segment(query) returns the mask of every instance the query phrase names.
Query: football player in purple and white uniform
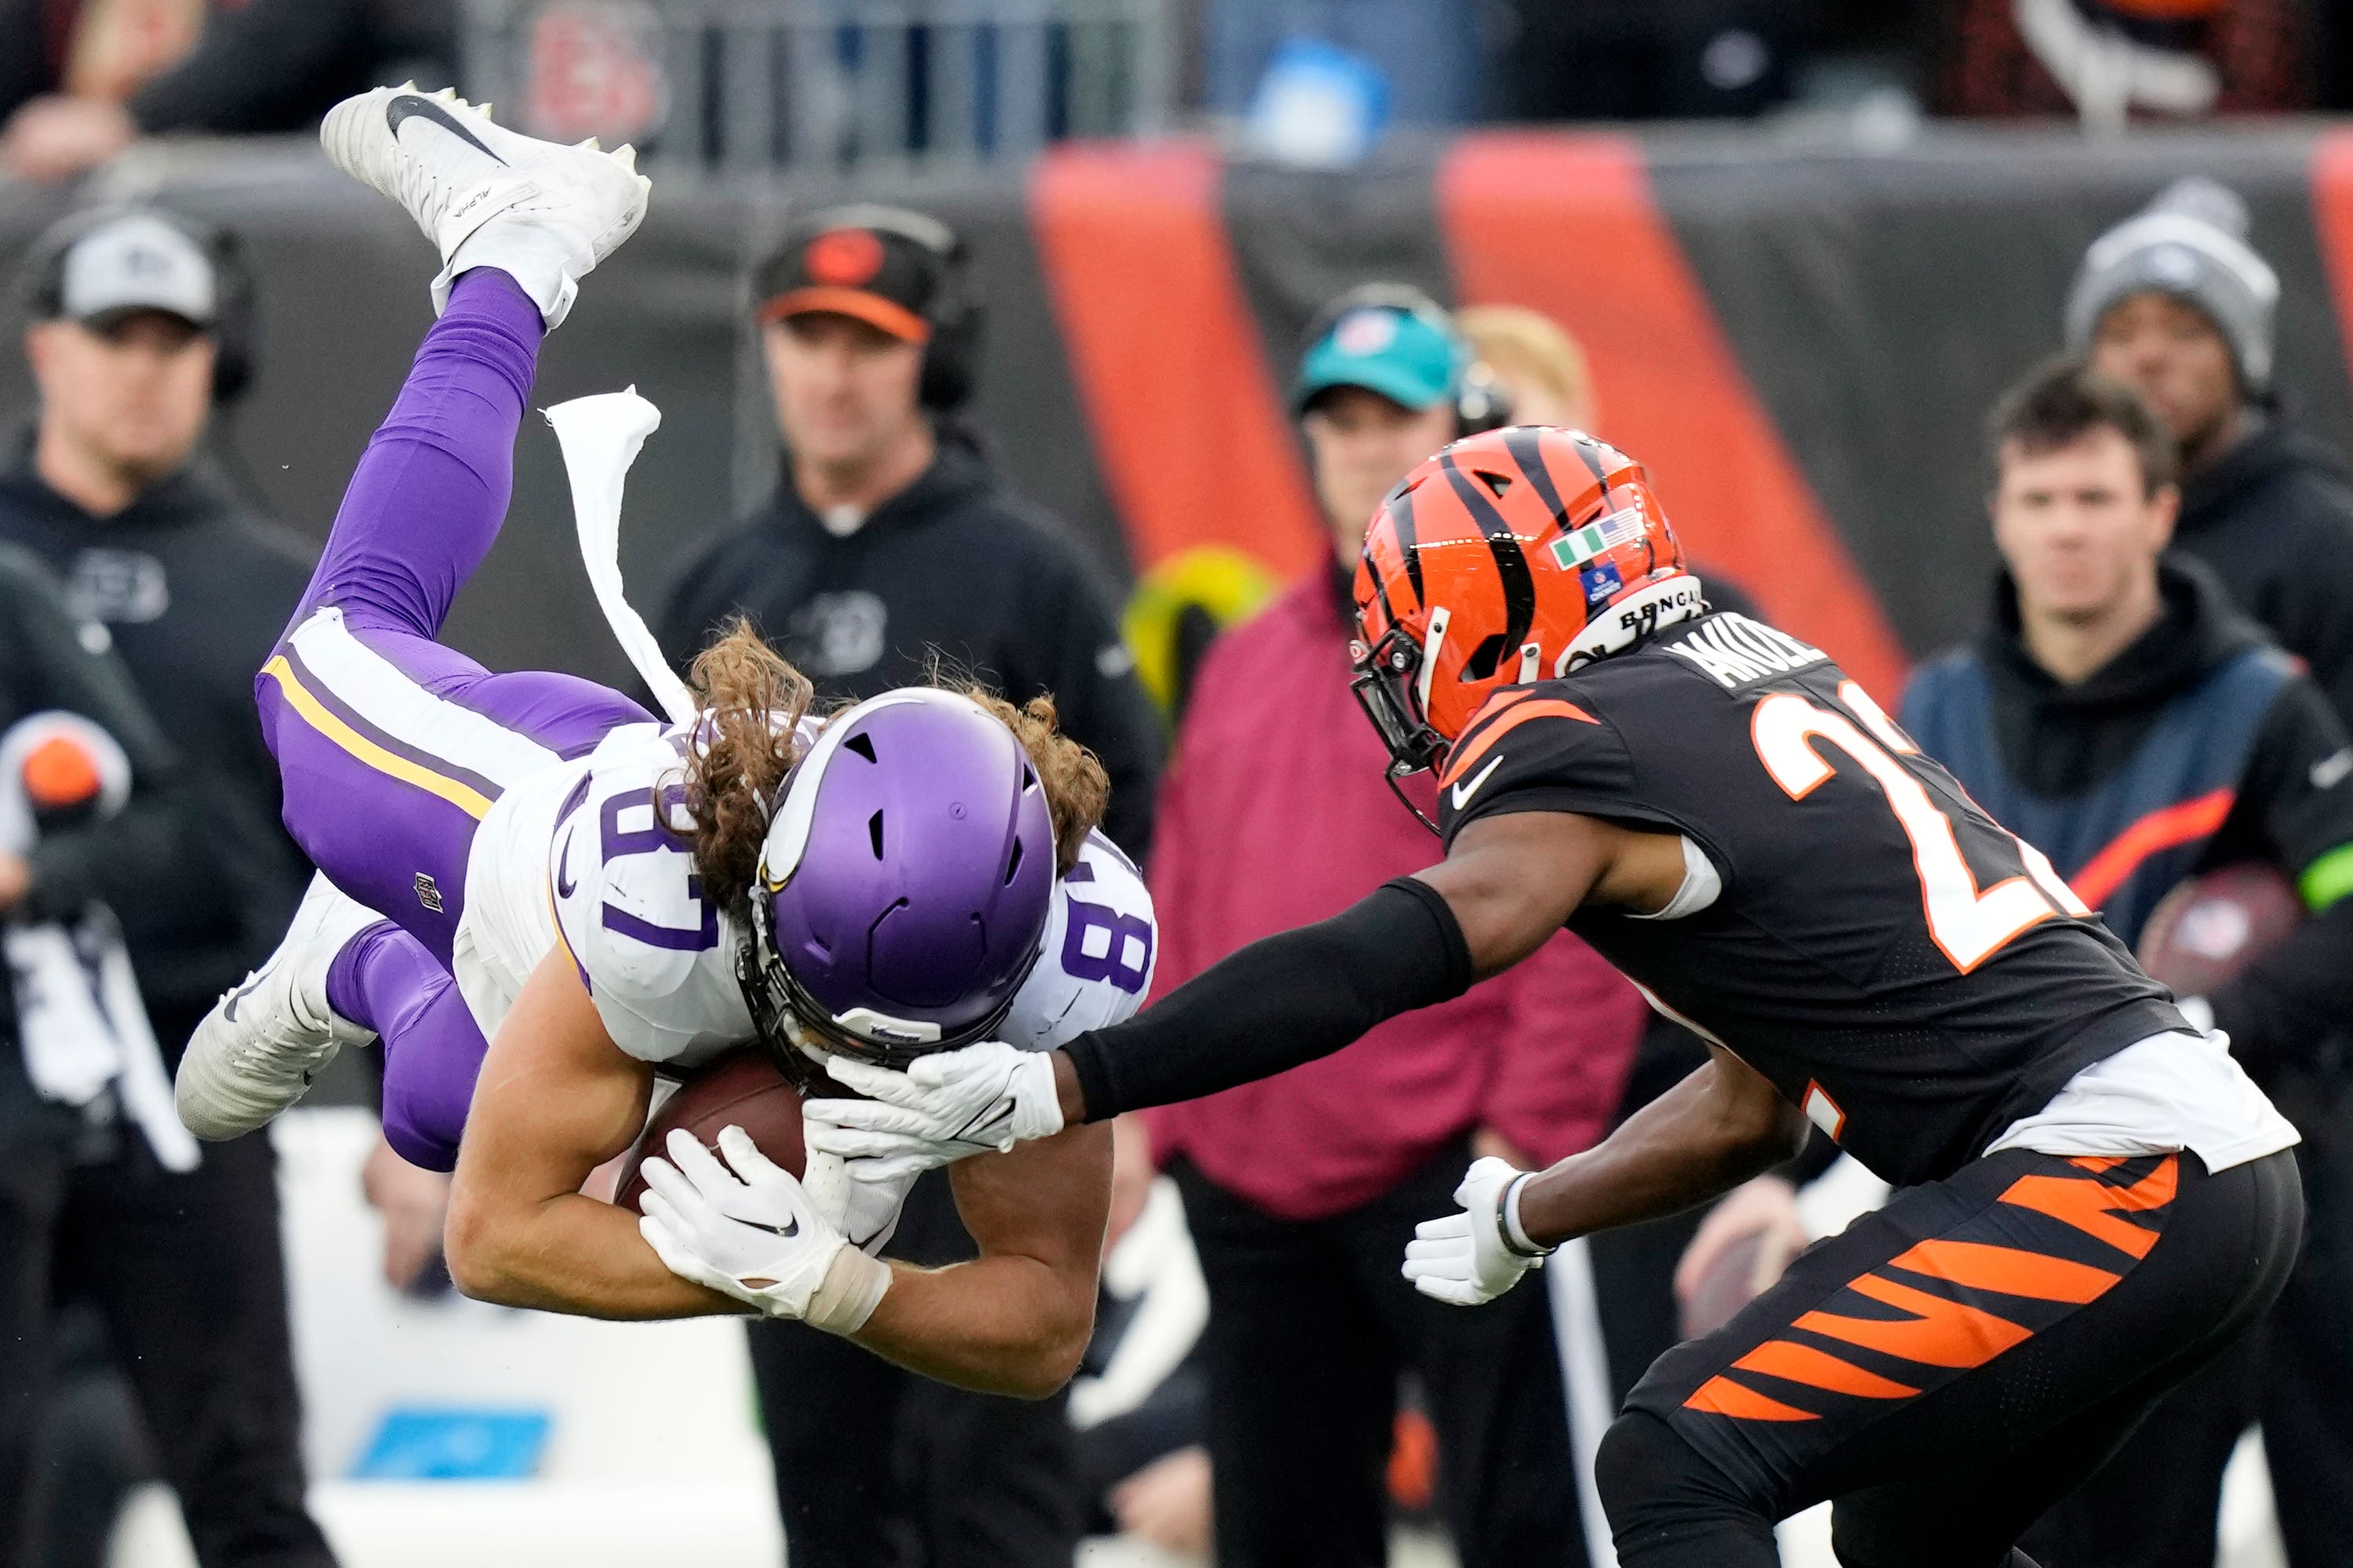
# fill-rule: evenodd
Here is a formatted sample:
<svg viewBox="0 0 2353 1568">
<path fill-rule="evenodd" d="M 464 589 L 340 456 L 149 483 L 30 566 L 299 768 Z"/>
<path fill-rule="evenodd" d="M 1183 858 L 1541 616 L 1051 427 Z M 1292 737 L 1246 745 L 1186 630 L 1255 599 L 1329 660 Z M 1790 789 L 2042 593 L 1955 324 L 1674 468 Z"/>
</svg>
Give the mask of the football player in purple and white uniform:
<svg viewBox="0 0 2353 1568">
<path fill-rule="evenodd" d="M 461 1289 L 502 1303 L 622 1319 L 754 1310 L 845 1334 L 919 1372 L 980 1389 L 1042 1395 L 1068 1379 L 1090 1331 L 1112 1154 L 1098 1127 L 958 1169 L 955 1194 L 981 1256 L 938 1272 L 894 1268 L 869 1256 L 893 1222 L 899 1191 L 875 1201 L 823 1155 L 797 1181 L 730 1129 L 717 1158 L 681 1132 L 653 1160 L 644 1218 L 580 1194 L 585 1178 L 639 1136 L 656 1079 L 755 1040 L 809 1081 L 828 1056 L 898 1065 L 985 1037 L 1052 1044 L 1132 1015 L 1149 984 L 1155 926 L 1140 877 L 1095 827 L 1108 787 L 1095 759 L 1054 731 L 1050 702 L 1018 709 L 977 690 L 897 689 L 818 722 L 807 683 L 743 626 L 705 651 L 668 725 L 618 692 L 560 673 L 491 673 L 435 639 L 453 597 L 494 540 L 510 492 L 512 449 L 543 333 L 565 319 L 580 279 L 638 226 L 650 190 L 630 156 L 522 138 L 454 96 L 386 88 L 339 104 L 321 133 L 338 165 L 406 207 L 442 250 L 438 312 L 399 397 L 355 471 L 309 592 L 256 683 L 290 829 L 322 871 L 278 952 L 216 1005 L 192 1039 L 177 1083 L 182 1120 L 208 1139 L 243 1134 L 285 1110 L 343 1045 L 384 1041 L 385 1136 L 414 1164 L 455 1172 L 446 1250 Z"/>
</svg>

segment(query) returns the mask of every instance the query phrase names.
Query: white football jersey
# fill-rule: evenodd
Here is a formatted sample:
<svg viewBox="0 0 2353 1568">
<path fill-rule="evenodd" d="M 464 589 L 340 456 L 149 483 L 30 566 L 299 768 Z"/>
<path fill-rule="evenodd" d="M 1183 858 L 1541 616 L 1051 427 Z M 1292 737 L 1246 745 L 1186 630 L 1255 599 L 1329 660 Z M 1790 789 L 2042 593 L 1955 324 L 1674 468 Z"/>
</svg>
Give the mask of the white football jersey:
<svg viewBox="0 0 2353 1568">
<path fill-rule="evenodd" d="M 735 972 L 739 928 L 702 895 L 685 835 L 656 821 L 655 790 L 682 826 L 677 804 L 684 731 L 647 723 L 616 729 L 588 757 L 558 764 L 507 791 L 479 826 L 469 865 L 467 901 L 453 947 L 459 985 L 486 1036 L 493 1033 L 533 969 L 559 942 L 574 962 L 611 1037 L 628 1055 L 667 1067 L 688 1069 L 754 1036 Z M 1008 1042 L 1039 1050 L 1134 1015 L 1147 992 L 1157 950 L 1151 899 L 1134 868 L 1105 837 L 1093 834 L 1069 876 L 1058 882 L 1043 948 L 1001 1031 Z"/>
</svg>

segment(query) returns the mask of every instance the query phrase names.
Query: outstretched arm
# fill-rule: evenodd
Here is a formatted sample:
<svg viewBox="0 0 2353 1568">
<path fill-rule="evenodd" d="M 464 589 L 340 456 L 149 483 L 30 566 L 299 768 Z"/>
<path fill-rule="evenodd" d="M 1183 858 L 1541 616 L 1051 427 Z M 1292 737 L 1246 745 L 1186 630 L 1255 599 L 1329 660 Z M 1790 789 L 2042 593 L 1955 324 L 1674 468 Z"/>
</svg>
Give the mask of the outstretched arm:
<svg viewBox="0 0 2353 1568">
<path fill-rule="evenodd" d="M 1588 900 L 1655 910 L 1672 898 L 1683 874 L 1680 843 L 1672 836 L 1632 830 L 1572 813 L 1535 811 L 1478 819 L 1461 831 L 1444 862 L 1388 886 L 1334 920 L 1255 942 L 1207 971 L 1132 1022 L 1075 1039 L 1055 1060 L 1057 1097 L 1066 1121 L 1102 1120 L 1119 1112 L 1184 1100 L 1265 1077 L 1336 1051 L 1388 1018 L 1450 998 L 1535 952 Z"/>
<path fill-rule="evenodd" d="M 1046 1398 L 1073 1375 L 1092 1332 L 1110 1189 L 1113 1134 L 1106 1125 L 1077 1128 L 1005 1153 L 961 1162 L 951 1172 L 958 1211 L 981 1250 L 979 1258 L 933 1271 L 894 1263 L 891 1287 L 855 1340 L 868 1348 L 923 1375 L 967 1388 L 1029 1398 Z"/>
<path fill-rule="evenodd" d="M 797 1178 L 760 1153 L 739 1127 L 721 1131 L 715 1155 L 681 1130 L 670 1132 L 664 1158 L 647 1159 L 641 1233 L 669 1268 L 766 1315 L 848 1337 L 923 1375 L 982 1392 L 1044 1398 L 1070 1379 L 1091 1333 L 1110 1181 L 1109 1130 L 1081 1128 L 1009 1152 L 959 1166 L 953 1179 L 958 1207 L 981 1252 L 976 1260 L 936 1270 L 879 1262 L 851 1247 L 816 1195 L 838 1177 L 812 1155 L 807 1178 Z"/>
<path fill-rule="evenodd" d="M 1546 1248 L 1583 1235 L 1679 1212 L 1714 1197 L 1802 1151 L 1810 1131 L 1806 1118 L 1763 1077 L 1722 1047 L 1711 1047 L 1712 1060 L 1631 1117 L 1600 1143 L 1526 1180 L 1518 1194 L 1517 1211 L 1525 1239 Z"/>
<path fill-rule="evenodd" d="M 478 1081 L 452 1185 L 445 1246 L 452 1279 L 468 1296 L 507 1305 L 603 1318 L 645 1320 L 743 1312 L 736 1301 L 673 1275 L 639 1234 L 638 1215 L 581 1194 L 579 1189 L 595 1167 L 628 1149 L 645 1123 L 653 1070 L 615 1047 L 567 955 L 558 949 L 542 960 L 490 1046 Z"/>
<path fill-rule="evenodd" d="M 1720 1193 L 1803 1148 L 1808 1129 L 1804 1117 L 1765 1079 L 1722 1047 L 1713 1047 L 1713 1060 L 1630 1119 L 1601 1144 L 1531 1177 L 1492 1157 L 1475 1161 L 1454 1193 L 1458 1211 L 1420 1224 L 1407 1249 L 1403 1273 L 1422 1294 L 1459 1306 L 1479 1305 L 1507 1291 L 1556 1246 L 1572 1237 L 1675 1212 Z"/>
<path fill-rule="evenodd" d="M 1534 811 L 1480 819 L 1461 832 L 1444 863 L 1387 885 L 1336 917 L 1246 946 L 1178 988 L 1132 1021 L 1080 1037 L 1062 1050 L 1042 1057 L 992 1043 L 919 1059 L 905 1075 L 853 1063 L 837 1065 L 834 1075 L 871 1100 L 815 1100 L 807 1109 L 811 1143 L 859 1163 L 852 1169 L 874 1180 L 1132 1110 L 1193 1099 L 1272 1075 L 1339 1050 L 1387 1018 L 1446 1000 L 1532 952 L 1588 900 L 1652 910 L 1663 906 L 1680 885 L 1684 866 L 1679 839 L 1570 814 Z"/>
</svg>

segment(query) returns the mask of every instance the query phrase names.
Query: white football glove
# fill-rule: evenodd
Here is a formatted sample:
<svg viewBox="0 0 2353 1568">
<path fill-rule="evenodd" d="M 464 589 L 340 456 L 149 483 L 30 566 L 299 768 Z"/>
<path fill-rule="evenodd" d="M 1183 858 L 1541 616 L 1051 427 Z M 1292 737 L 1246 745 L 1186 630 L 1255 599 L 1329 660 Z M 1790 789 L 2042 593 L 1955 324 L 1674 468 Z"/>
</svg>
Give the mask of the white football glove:
<svg viewBox="0 0 2353 1568">
<path fill-rule="evenodd" d="M 1508 1291 L 1527 1273 L 1542 1266 L 1546 1254 L 1530 1255 L 1514 1249 L 1504 1235 L 1501 1204 L 1512 1184 L 1525 1174 L 1504 1160 L 1487 1156 L 1473 1162 L 1453 1195 L 1463 1212 L 1420 1223 L 1407 1247 L 1402 1273 L 1423 1295 L 1456 1306 L 1474 1306 L 1491 1301 Z"/>
<path fill-rule="evenodd" d="M 768 1160 L 740 1127 L 730 1126 L 718 1135 L 724 1164 L 684 1129 L 672 1130 L 665 1144 L 669 1161 L 650 1156 L 641 1165 L 649 1186 L 641 1200 L 640 1233 L 672 1273 L 747 1304 L 765 1316 L 801 1321 L 831 1332 L 849 1334 L 862 1327 L 891 1282 L 889 1268 L 849 1246 L 841 1231 L 818 1212 L 795 1178 Z"/>
<path fill-rule="evenodd" d="M 848 1164 L 840 1156 L 808 1147 L 801 1185 L 806 1196 L 821 1216 L 839 1229 L 850 1245 L 871 1257 L 879 1257 L 901 1221 L 903 1203 L 917 1176 L 913 1174 L 892 1181 L 862 1181 L 853 1179 Z"/>
<path fill-rule="evenodd" d="M 840 1083 L 871 1099 L 811 1100 L 803 1107 L 807 1146 L 846 1159 L 854 1180 L 866 1183 L 897 1182 L 977 1153 L 1008 1152 L 1016 1142 L 1049 1137 L 1064 1130 L 1050 1053 L 1024 1051 L 997 1041 L 919 1057 L 902 1073 L 837 1054 L 828 1059 L 828 1071 Z"/>
</svg>

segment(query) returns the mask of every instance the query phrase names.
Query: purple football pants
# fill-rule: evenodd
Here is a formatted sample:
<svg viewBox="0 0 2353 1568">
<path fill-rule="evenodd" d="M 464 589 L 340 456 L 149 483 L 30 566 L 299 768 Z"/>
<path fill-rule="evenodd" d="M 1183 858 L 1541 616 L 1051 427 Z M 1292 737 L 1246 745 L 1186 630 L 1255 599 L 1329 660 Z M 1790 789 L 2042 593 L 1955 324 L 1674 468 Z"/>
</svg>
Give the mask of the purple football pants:
<svg viewBox="0 0 2353 1568">
<path fill-rule="evenodd" d="M 511 494 L 513 445 L 532 383 L 543 325 L 536 308 L 503 272 L 478 268 L 459 279 L 444 316 L 426 335 L 400 395 L 355 469 L 309 590 L 255 687 L 265 735 L 281 771 L 286 826 L 332 883 L 387 919 L 346 943 L 328 973 L 328 999 L 340 1015 L 379 1032 L 385 1053 L 385 1135 L 402 1157 L 428 1169 L 451 1169 L 486 1042 L 450 976 L 452 938 L 464 905 L 468 856 L 477 825 L 505 788 L 559 759 L 584 754 L 614 727 L 652 718 L 627 696 L 575 677 L 538 671 L 495 674 L 435 640 L 456 595 L 493 543 Z"/>
</svg>

